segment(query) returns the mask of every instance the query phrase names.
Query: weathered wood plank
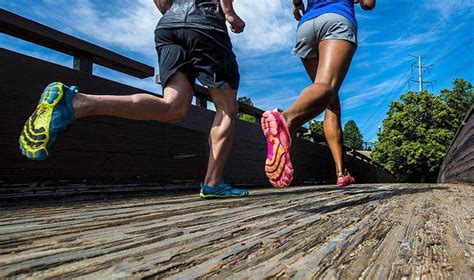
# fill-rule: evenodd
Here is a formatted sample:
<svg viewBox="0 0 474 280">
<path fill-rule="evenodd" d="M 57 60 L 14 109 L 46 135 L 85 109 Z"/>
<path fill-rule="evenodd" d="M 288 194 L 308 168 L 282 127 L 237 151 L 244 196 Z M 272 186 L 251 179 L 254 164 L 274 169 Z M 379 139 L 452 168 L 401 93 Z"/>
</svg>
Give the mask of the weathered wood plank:
<svg viewBox="0 0 474 280">
<path fill-rule="evenodd" d="M 465 118 L 462 124 L 459 128 L 444 161 L 443 166 L 442 164 L 438 178 L 438 182 L 443 183 L 452 183 L 456 182 L 461 183 L 474 183 L 474 105 L 472 105 Z"/>
<path fill-rule="evenodd" d="M 269 189 L 252 191 L 252 196 L 245 199 L 204 201 L 197 199 L 197 194 L 94 202 L 78 202 L 61 205 L 49 204 L 32 207 L 17 207 L 3 208 L 0 218 L 0 277 L 67 278 L 77 277 L 94 278 L 136 278 L 151 277 L 181 279 L 190 278 L 234 279 L 293 278 L 299 279 L 316 278 L 361 278 L 365 279 L 436 278 L 472 279 L 474 239 L 472 234 L 474 206 L 472 187 L 459 185 L 359 185 L 346 188 L 324 187 L 297 187 L 284 190 Z"/>
</svg>

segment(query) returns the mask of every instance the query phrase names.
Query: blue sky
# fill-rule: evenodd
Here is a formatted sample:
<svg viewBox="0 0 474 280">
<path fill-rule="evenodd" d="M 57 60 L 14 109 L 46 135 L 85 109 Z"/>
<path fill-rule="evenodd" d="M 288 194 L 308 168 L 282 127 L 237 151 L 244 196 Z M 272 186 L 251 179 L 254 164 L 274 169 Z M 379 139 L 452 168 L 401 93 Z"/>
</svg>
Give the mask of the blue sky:
<svg viewBox="0 0 474 280">
<path fill-rule="evenodd" d="M 474 1 L 450 0 L 396 0 L 379 0 L 374 11 L 366 12 L 357 7 L 357 16 L 359 24 L 359 47 L 340 93 L 343 111 L 343 123 L 352 118 L 359 125 L 366 141 L 375 141 L 377 131 L 385 116 L 390 102 L 396 99 L 410 87 L 407 81 L 411 78 L 416 79 L 416 73 L 410 71 L 410 66 L 417 61 L 409 55 L 423 55 L 425 65 L 434 64 L 424 75 L 426 80 L 434 81 L 432 87 L 425 85 L 436 93 L 443 88 L 450 88 L 453 78 L 462 77 L 474 83 Z M 236 10 L 247 23 L 247 29 L 244 34 L 232 35 L 234 47 L 241 69 L 241 87 L 239 95 L 251 97 L 257 107 L 267 109 L 288 107 L 310 82 L 299 60 L 291 54 L 295 38 L 296 23 L 291 14 L 291 0 L 235 0 Z M 0 0 L 1 7 L 65 32 L 92 42 L 158 68 L 153 39 L 153 31 L 160 16 L 151 0 Z M 0 47 L 9 49 L 67 66 L 73 65 L 71 57 L 0 34 Z M 95 65 L 94 74 L 155 92 L 161 92 L 160 86 L 154 84 L 152 79 L 139 80 Z M 411 89 L 417 89 L 417 84 L 411 83 Z"/>
</svg>

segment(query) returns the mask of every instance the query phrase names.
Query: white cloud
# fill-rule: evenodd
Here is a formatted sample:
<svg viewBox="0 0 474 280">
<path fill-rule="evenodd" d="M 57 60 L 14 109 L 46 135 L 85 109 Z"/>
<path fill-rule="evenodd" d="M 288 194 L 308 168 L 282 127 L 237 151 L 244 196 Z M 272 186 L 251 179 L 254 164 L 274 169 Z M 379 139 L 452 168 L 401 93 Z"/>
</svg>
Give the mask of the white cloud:
<svg viewBox="0 0 474 280">
<path fill-rule="evenodd" d="M 378 98 L 382 101 L 386 99 L 390 100 L 394 98 L 394 94 L 399 94 L 401 88 L 405 85 L 401 82 L 406 77 L 407 73 L 402 74 L 386 80 L 382 82 L 371 86 L 366 86 L 374 83 L 368 83 L 363 80 L 354 82 L 345 88 L 354 93 L 359 93 L 343 100 L 342 105 L 343 110 L 349 110 L 365 105 L 369 103 L 376 106 L 381 104 L 374 104 L 372 99 Z M 383 96 L 385 98 L 379 98 Z"/>
<path fill-rule="evenodd" d="M 71 20 L 75 18 L 77 22 L 71 21 L 70 26 L 80 32 L 94 38 L 95 40 L 108 45 L 113 45 L 136 52 L 147 54 L 147 55 L 154 54 L 154 47 L 153 32 L 160 17 L 159 13 L 155 6 L 151 0 L 138 0 L 121 8 L 117 7 L 112 14 L 112 12 L 105 13 L 104 10 L 99 7 L 94 3 L 88 0 L 77 1 L 70 5 L 75 7 L 69 11 L 74 16 L 67 19 Z"/>
<path fill-rule="evenodd" d="M 259 108 L 263 110 L 271 110 L 275 108 L 285 109 L 292 103 L 296 100 L 299 95 L 298 89 L 290 88 L 280 88 L 276 90 L 271 92 L 270 92 L 264 96 L 262 96 L 253 100 L 254 105 Z"/>
<path fill-rule="evenodd" d="M 240 49 L 262 51 L 274 51 L 288 46 L 293 44 L 297 22 L 294 19 L 291 14 L 290 1 L 282 0 L 235 0 L 234 5 L 236 11 L 246 23 L 246 30 L 241 34 L 232 36 L 235 46 Z"/>
<path fill-rule="evenodd" d="M 62 31 L 66 28 L 79 33 L 85 37 L 103 45 L 116 47 L 148 55 L 154 52 L 153 32 L 161 16 L 151 0 L 122 1 L 119 6 L 113 5 L 114 9 L 110 10 L 103 8 L 104 3 L 87 0 L 73 0 L 69 5 L 75 8 L 69 10 L 69 17 L 56 17 L 62 25 Z M 293 44 L 295 31 L 297 22 L 291 17 L 290 2 L 283 0 L 239 0 L 234 2 L 235 9 L 246 23 L 246 29 L 244 33 L 236 35 L 232 34 L 233 43 L 238 48 L 243 50 L 274 51 Z M 45 0 L 46 5 L 51 8 L 63 6 L 65 1 Z M 43 14 L 45 6 L 39 8 Z M 115 4 L 114 1 L 105 5 Z"/>
<path fill-rule="evenodd" d="M 440 0 L 433 0 L 429 1 L 426 1 L 422 8 L 426 10 L 438 13 L 443 21 L 446 21 L 453 18 L 458 18 L 459 15 L 463 15 L 469 17 L 474 14 L 474 2 L 470 0 L 464 1 L 458 1 L 450 0 L 452 1 Z"/>
</svg>

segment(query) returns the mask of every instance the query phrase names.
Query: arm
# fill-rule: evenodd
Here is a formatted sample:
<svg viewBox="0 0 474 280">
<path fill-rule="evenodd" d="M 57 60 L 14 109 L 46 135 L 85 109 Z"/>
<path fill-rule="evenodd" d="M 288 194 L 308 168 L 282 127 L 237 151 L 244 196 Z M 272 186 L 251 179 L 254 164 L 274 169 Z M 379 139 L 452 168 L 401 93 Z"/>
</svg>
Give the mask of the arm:
<svg viewBox="0 0 474 280">
<path fill-rule="evenodd" d="M 154 0 L 154 2 L 159 11 L 163 14 L 164 14 L 170 9 L 172 0 Z"/>
<path fill-rule="evenodd" d="M 220 0 L 221 6 L 223 11 L 225 15 L 226 20 L 228 21 L 231 26 L 231 30 L 235 33 L 242 33 L 245 27 L 245 23 L 236 13 L 234 9 L 232 4 L 233 0 Z"/>
<path fill-rule="evenodd" d="M 360 4 L 362 8 L 362 9 L 366 10 L 370 10 L 374 9 L 374 8 L 376 4 L 376 0 L 360 0 Z"/>
</svg>

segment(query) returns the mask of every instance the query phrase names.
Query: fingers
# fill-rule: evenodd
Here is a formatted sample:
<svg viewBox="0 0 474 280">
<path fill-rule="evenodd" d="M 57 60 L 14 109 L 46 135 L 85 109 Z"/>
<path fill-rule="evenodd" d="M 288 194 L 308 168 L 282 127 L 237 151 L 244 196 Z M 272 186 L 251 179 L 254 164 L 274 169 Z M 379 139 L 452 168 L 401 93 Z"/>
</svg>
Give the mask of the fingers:
<svg viewBox="0 0 474 280">
<path fill-rule="evenodd" d="M 295 19 L 299 21 L 300 19 L 301 21 L 302 16 L 304 13 L 304 8 L 300 6 L 301 7 L 293 7 L 293 14 Z"/>
<path fill-rule="evenodd" d="M 232 25 L 232 32 L 237 33 L 242 33 L 244 31 L 245 27 L 245 23 L 242 21 Z"/>
</svg>

